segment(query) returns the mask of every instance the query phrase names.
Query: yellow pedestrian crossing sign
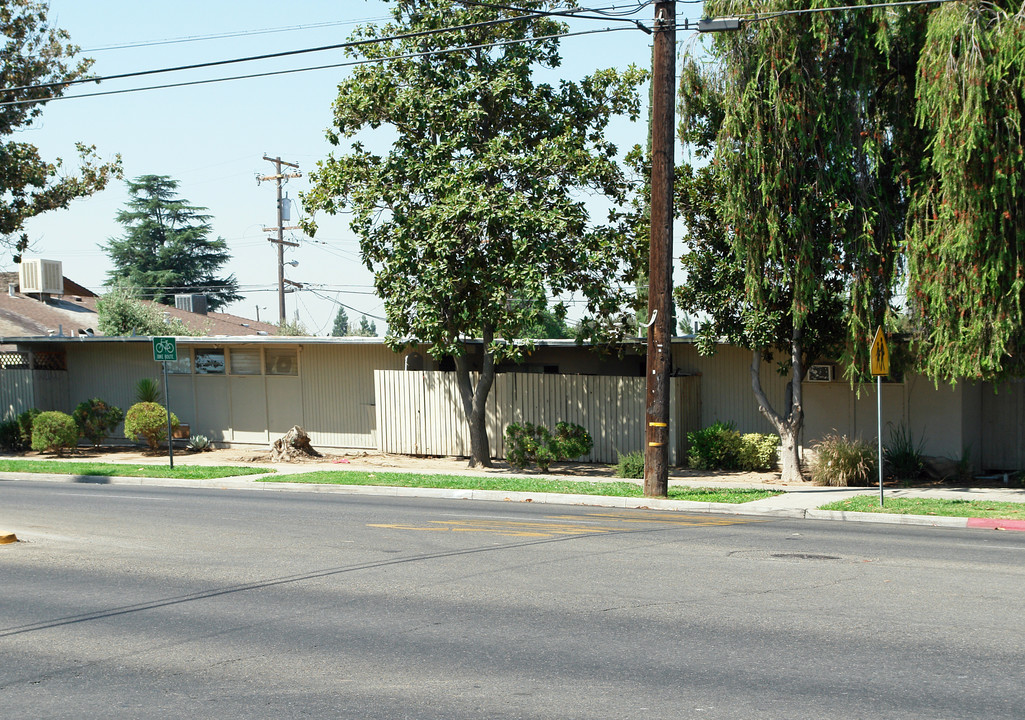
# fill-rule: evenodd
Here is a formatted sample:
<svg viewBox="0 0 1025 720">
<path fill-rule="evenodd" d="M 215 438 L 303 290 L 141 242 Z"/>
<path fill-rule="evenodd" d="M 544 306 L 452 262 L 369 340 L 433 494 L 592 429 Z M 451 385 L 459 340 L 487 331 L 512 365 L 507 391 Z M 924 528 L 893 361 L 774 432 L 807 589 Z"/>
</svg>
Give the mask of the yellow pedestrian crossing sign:
<svg viewBox="0 0 1025 720">
<path fill-rule="evenodd" d="M 885 376 L 889 375 L 889 357 L 886 339 L 881 326 L 878 326 L 877 330 L 871 346 L 871 374 L 874 376 Z"/>
</svg>

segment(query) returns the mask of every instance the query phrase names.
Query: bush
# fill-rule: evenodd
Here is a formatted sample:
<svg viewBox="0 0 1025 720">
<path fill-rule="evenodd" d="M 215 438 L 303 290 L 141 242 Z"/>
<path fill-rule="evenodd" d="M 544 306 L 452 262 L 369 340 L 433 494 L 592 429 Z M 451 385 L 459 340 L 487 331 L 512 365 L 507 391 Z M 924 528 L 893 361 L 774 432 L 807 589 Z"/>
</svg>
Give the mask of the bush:
<svg viewBox="0 0 1025 720">
<path fill-rule="evenodd" d="M 34 419 L 42 412 L 34 407 L 19 414 L 17 419 L 21 435 L 22 448 L 31 448 L 32 442 L 32 431 Z"/>
<path fill-rule="evenodd" d="M 141 402 L 132 406 L 125 415 L 124 428 L 126 437 L 132 439 L 143 438 L 151 449 L 156 450 L 161 442 L 167 439 L 167 412 L 163 406 L 152 402 Z M 178 427 L 179 422 L 177 417 L 172 412 L 170 415 L 172 428 Z"/>
<path fill-rule="evenodd" d="M 0 449 L 9 452 L 18 452 L 26 448 L 22 440 L 20 424 L 16 418 L 9 418 L 0 422 Z"/>
<path fill-rule="evenodd" d="M 141 378 L 136 382 L 135 389 L 135 398 L 138 403 L 159 403 L 161 396 L 160 386 L 157 380 L 150 378 Z"/>
<path fill-rule="evenodd" d="M 622 478 L 640 479 L 644 477 L 644 454 L 640 451 L 632 451 L 619 454 L 614 476 Z"/>
<path fill-rule="evenodd" d="M 505 434 L 507 448 L 506 453 L 507 459 L 513 468 L 521 470 L 533 464 L 537 465 L 540 470 L 547 471 L 551 463 L 557 460 L 568 460 L 590 453 L 593 446 L 593 440 L 587 431 L 581 426 L 572 423 L 558 422 L 554 436 L 545 426 L 528 423 L 513 423 L 507 426 Z"/>
<path fill-rule="evenodd" d="M 95 446 L 99 446 L 113 431 L 122 420 L 125 413 L 118 407 L 111 405 L 95 397 L 79 404 L 72 415 L 82 437 L 84 437 Z"/>
<path fill-rule="evenodd" d="M 853 441 L 844 436 L 828 435 L 815 446 L 816 456 L 812 466 L 812 479 L 816 484 L 841 487 L 870 485 L 877 476 L 877 453 L 871 444 L 858 439 Z"/>
<path fill-rule="evenodd" d="M 70 415 L 57 411 L 46 411 L 36 416 L 33 423 L 31 448 L 39 452 L 55 452 L 60 456 L 65 448 L 72 448 L 77 445 L 79 434 L 78 426 Z"/>
<path fill-rule="evenodd" d="M 889 441 L 883 448 L 884 469 L 887 473 L 897 479 L 916 479 L 921 475 L 924 468 L 923 448 L 925 443 L 924 436 L 916 446 L 911 432 L 902 422 L 896 426 L 888 423 Z"/>
<path fill-rule="evenodd" d="M 733 423 L 723 423 L 718 421 L 707 428 L 687 434 L 691 446 L 688 455 L 689 464 L 692 468 L 704 470 L 735 470 L 740 468 L 740 458 L 742 443 L 740 433 L 736 431 Z"/>
<path fill-rule="evenodd" d="M 780 444 L 779 436 L 775 434 L 748 433 L 741 436 L 741 444 L 739 459 L 741 469 L 747 471 L 768 471 L 773 470 L 777 467 L 778 459 L 778 448 Z"/>
<path fill-rule="evenodd" d="M 212 449 L 211 441 L 207 436 L 200 434 L 190 436 L 190 438 L 187 446 L 190 451 L 197 452 L 207 451 Z"/>
</svg>

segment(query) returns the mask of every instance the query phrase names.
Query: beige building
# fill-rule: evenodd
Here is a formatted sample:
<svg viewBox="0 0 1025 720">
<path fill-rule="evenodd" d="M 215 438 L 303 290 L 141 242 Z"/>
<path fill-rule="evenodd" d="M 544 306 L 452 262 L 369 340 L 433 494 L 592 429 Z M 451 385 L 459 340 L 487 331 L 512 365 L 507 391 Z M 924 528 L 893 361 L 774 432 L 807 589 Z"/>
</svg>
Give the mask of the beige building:
<svg viewBox="0 0 1025 720">
<path fill-rule="evenodd" d="M 179 361 L 167 364 L 170 408 L 196 434 L 205 434 L 217 443 L 264 446 L 295 424 L 309 431 L 315 446 L 438 455 L 465 454 L 468 445 L 453 373 L 419 349 L 394 354 L 380 339 L 249 336 L 177 338 Z M 494 455 L 503 456 L 502 430 L 510 421 L 579 422 L 595 437 L 594 461 L 614 462 L 618 452 L 642 449 L 644 346 L 626 343 L 621 357 L 603 357 L 570 341 L 541 341 L 523 365 L 502 366 L 490 401 L 489 434 Z M 0 357 L 0 411 L 14 413 L 32 407 L 70 411 L 81 401 L 95 396 L 126 409 L 134 402 L 134 384 L 143 377 L 162 378 L 149 338 L 9 337 L 0 340 L 10 351 Z M 997 392 L 987 383 L 936 387 L 923 377 L 909 376 L 902 381 L 882 384 L 883 425 L 907 426 L 928 455 L 958 459 L 967 447 L 975 468 L 1015 470 L 1024 467 L 1025 397 L 1020 383 L 1010 383 Z M 759 410 L 750 385 L 750 352 L 722 345 L 713 356 L 700 356 L 690 339 L 673 340 L 672 461 L 685 459 L 686 433 L 720 420 L 733 422 L 741 432 L 772 432 Z M 801 446 L 808 448 L 829 433 L 876 438 L 876 386 L 855 386 L 819 371 L 822 380 L 804 382 L 806 421 Z M 783 398 L 786 381 L 763 363 L 761 382 L 775 404 Z M 480 346 L 470 342 L 469 354 L 479 356 Z"/>
</svg>

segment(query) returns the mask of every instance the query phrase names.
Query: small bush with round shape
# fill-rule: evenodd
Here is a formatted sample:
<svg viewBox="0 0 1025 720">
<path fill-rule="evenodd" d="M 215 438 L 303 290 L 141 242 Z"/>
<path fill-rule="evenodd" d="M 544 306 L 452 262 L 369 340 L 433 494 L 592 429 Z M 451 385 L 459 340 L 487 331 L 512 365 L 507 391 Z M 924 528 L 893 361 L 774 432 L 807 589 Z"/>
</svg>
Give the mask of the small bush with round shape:
<svg viewBox="0 0 1025 720">
<path fill-rule="evenodd" d="M 688 433 L 689 446 L 688 459 L 691 468 L 703 470 L 736 470 L 741 468 L 740 456 L 742 444 L 741 435 L 735 428 L 734 424 L 717 421 L 712 425 L 699 431 Z"/>
<path fill-rule="evenodd" d="M 739 456 L 740 469 L 747 471 L 767 471 L 774 470 L 778 463 L 778 450 L 780 443 L 779 435 L 773 434 L 748 433 L 742 435 Z"/>
<path fill-rule="evenodd" d="M 167 412 L 163 406 L 153 402 L 140 402 L 132 406 L 125 416 L 124 425 L 125 435 L 130 439 L 143 439 L 151 449 L 156 450 L 161 442 L 167 440 Z M 170 416 L 172 429 L 178 427 L 179 422 L 177 417 L 172 412 Z"/>
<path fill-rule="evenodd" d="M 812 479 L 815 484 L 841 487 L 870 485 L 877 474 L 877 453 L 870 443 L 858 439 L 850 440 L 846 436 L 828 435 L 814 447 L 815 459 L 812 465 Z"/>
<path fill-rule="evenodd" d="M 76 446 L 79 438 L 79 430 L 73 418 L 68 414 L 57 411 L 41 412 L 33 421 L 31 449 L 40 452 L 55 452 L 58 456 L 62 455 L 65 448 L 72 448 Z"/>
<path fill-rule="evenodd" d="M 8 452 L 19 452 L 25 448 L 22 438 L 21 429 L 17 419 L 12 417 L 4 420 L 0 424 L 0 450 Z"/>
<path fill-rule="evenodd" d="M 98 398 L 92 398 L 81 403 L 77 406 L 72 416 L 80 431 L 81 436 L 85 438 L 95 446 L 99 446 L 113 431 L 122 420 L 125 413 L 119 408 L 109 404 Z"/>
<path fill-rule="evenodd" d="M 593 441 L 589 433 L 580 425 L 562 422 L 557 423 L 554 436 L 547 427 L 528 423 L 512 423 L 506 427 L 506 458 L 514 469 L 523 469 L 534 463 L 541 471 L 546 472 L 553 461 L 574 459 L 590 453 L 593 446 Z"/>
<path fill-rule="evenodd" d="M 42 411 L 34 407 L 19 414 L 17 418 L 21 435 L 21 440 L 23 448 L 31 448 L 32 442 L 32 429 L 34 420 Z"/>
<path fill-rule="evenodd" d="M 640 479 L 644 477 L 644 454 L 640 451 L 631 451 L 626 453 L 619 453 L 615 473 L 615 477 L 634 479 Z"/>
</svg>

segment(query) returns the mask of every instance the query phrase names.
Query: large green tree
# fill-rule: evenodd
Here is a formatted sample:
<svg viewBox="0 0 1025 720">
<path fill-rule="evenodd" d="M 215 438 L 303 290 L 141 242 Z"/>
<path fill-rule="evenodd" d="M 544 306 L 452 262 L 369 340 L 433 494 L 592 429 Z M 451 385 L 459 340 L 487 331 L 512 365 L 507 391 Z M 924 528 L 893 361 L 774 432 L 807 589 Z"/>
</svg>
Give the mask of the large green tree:
<svg viewBox="0 0 1025 720">
<path fill-rule="evenodd" d="M 3 91 L 0 108 L 0 242 L 11 250 L 17 263 L 31 241 L 23 229 L 26 220 L 47 211 L 66 208 L 72 200 L 88 196 L 104 188 L 111 177 L 120 176 L 120 157 L 109 163 L 100 162 L 93 147 L 77 144 L 80 166 L 77 172 L 69 170 L 60 158 L 51 162 L 43 159 L 34 145 L 10 139 L 12 135 L 29 127 L 41 114 L 46 101 L 61 96 L 71 81 L 86 77 L 92 60 L 76 58 L 79 48 L 70 43 L 67 32 L 51 25 L 47 18 L 48 4 L 31 0 L 7 0 L 0 5 L 0 86 Z"/>
<path fill-rule="evenodd" d="M 918 331 L 917 353 L 927 373 L 937 379 L 975 378 L 992 379 L 1025 373 L 1025 150 L 1025 3 L 1006 0 L 987 2 L 971 0 L 939 6 L 929 14 L 926 39 L 918 65 L 916 119 L 928 136 L 928 151 L 924 156 L 922 181 L 916 185 L 909 222 L 907 287 L 913 324 Z"/>
<path fill-rule="evenodd" d="M 107 253 L 114 267 L 108 274 L 108 285 L 119 283 L 135 288 L 140 297 L 171 305 L 176 293 L 206 293 L 208 306 L 212 311 L 241 298 L 237 291 L 238 284 L 234 274 L 220 277 L 216 274 L 232 257 L 223 238 L 210 238 L 211 226 L 205 208 L 194 206 L 176 195 L 178 182 L 166 176 L 145 175 L 127 183 L 131 197 L 125 209 L 118 212 L 116 219 L 126 229 L 123 236 L 109 239 L 106 245 L 101 246 Z"/>
<path fill-rule="evenodd" d="M 453 355 L 471 443 L 471 464 L 490 465 L 490 451 L 485 426 L 485 405 L 499 359 L 520 357 L 524 347 L 511 341 L 540 318 L 546 297 L 575 291 L 586 299 L 589 318 L 581 327 L 594 338 L 625 328 L 627 316 L 618 283 L 633 277 L 624 266 L 624 235 L 593 223 L 584 199 L 586 193 L 603 195 L 615 203 L 624 199 L 624 177 L 604 130 L 617 113 L 636 117 L 640 107 L 636 89 L 646 75 L 635 67 L 623 72 L 602 70 L 579 82 L 536 82 L 534 70 L 560 66 L 557 35 L 564 27 L 554 19 L 483 4 L 465 4 L 451 0 L 397 0 L 392 23 L 358 29 L 354 40 L 403 36 L 352 50 L 353 56 L 379 61 L 359 66 L 340 86 L 329 140 L 335 145 L 367 129 L 388 128 L 381 136 L 391 141 L 390 151 L 378 155 L 359 142 L 319 163 L 305 206 L 331 213 L 350 208 L 365 264 L 374 271 L 377 291 L 384 300 L 391 345 L 425 342 L 434 356 Z M 484 351 L 478 366 L 467 360 L 465 338 L 482 338 Z M 555 6 L 547 0 L 526 0 L 515 5 L 538 10 Z"/>
<path fill-rule="evenodd" d="M 916 51 L 924 11 L 867 10 L 772 17 L 774 13 L 799 9 L 795 0 L 772 0 L 759 6 L 759 13 L 772 19 L 745 24 L 740 32 L 717 35 L 709 48 L 717 63 L 702 67 L 692 61 L 683 74 L 683 137 L 712 155 L 713 166 L 706 169 L 685 168 L 683 185 L 690 223 L 686 286 L 679 296 L 687 311 L 707 313 L 710 320 L 702 329 L 706 345 L 715 334 L 752 350 L 751 384 L 761 410 L 780 435 L 783 480 L 801 479 L 798 440 L 804 419 L 802 381 L 808 366 L 821 354 L 845 341 L 850 371 L 856 372 L 872 327 L 886 316 L 899 271 L 909 184 L 916 178 L 912 151 L 922 145 L 906 105 L 914 79 Z M 790 379 L 784 403 L 776 408 L 761 388 L 760 368 L 764 359 L 774 359 Z M 706 13 L 715 16 L 742 15 L 749 8 L 736 0 L 706 2 Z M 811 7 L 828 7 L 826 0 L 812 0 Z"/>
</svg>

